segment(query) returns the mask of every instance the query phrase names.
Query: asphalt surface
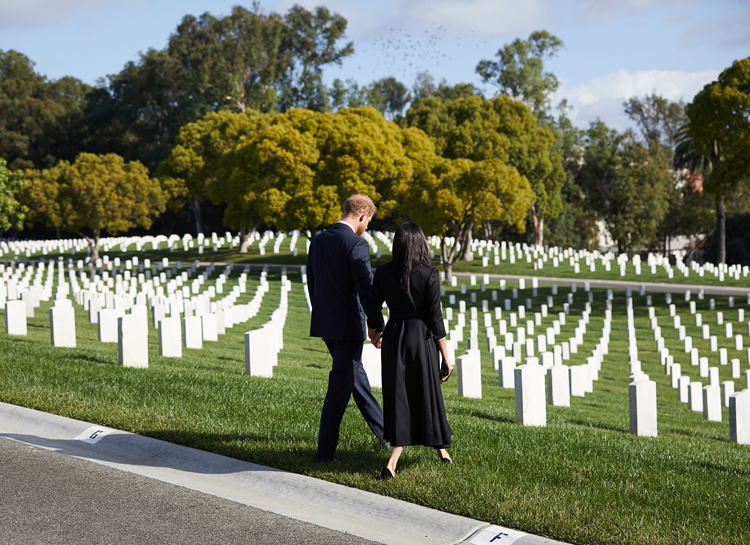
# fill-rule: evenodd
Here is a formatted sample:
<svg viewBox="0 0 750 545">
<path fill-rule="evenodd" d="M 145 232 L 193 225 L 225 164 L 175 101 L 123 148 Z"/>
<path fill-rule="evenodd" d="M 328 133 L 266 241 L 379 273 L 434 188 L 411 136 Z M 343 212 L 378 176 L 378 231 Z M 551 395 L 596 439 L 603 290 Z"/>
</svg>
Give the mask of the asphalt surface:
<svg viewBox="0 0 750 545">
<path fill-rule="evenodd" d="M 259 545 L 285 543 L 364 545 L 377 543 L 359 537 L 314 525 L 197 491 L 8 439 L 0 438 L 0 542 L 7 545 L 50 544 L 197 544 L 230 543 Z"/>
<path fill-rule="evenodd" d="M 522 278 L 528 281 L 533 278 L 537 278 L 539 285 L 549 285 L 568 286 L 575 283 L 578 288 L 583 289 L 585 282 L 589 282 L 591 288 L 604 289 L 614 289 L 623 290 L 630 287 L 636 295 L 640 286 L 644 286 L 647 294 L 655 292 L 664 293 L 682 294 L 686 291 L 690 291 L 692 295 L 696 295 L 699 289 L 703 290 L 705 295 L 747 296 L 750 292 L 750 288 L 744 288 L 685 284 L 630 281 L 596 280 L 584 278 L 569 278 L 546 277 L 530 275 L 504 275 L 490 274 L 490 280 L 496 282 L 502 280 L 516 282 Z M 466 279 L 470 278 L 471 273 L 454 273 L 453 275 L 459 278 Z M 475 274 L 476 278 L 481 279 L 482 274 Z"/>
<path fill-rule="evenodd" d="M 190 544 L 217 543 L 317 543 L 409 545 L 490 545 L 565 545 L 555 541 L 344 486 L 92 424 L 0 402 L 0 544 L 104 543 L 109 544 L 171 543 Z"/>
</svg>

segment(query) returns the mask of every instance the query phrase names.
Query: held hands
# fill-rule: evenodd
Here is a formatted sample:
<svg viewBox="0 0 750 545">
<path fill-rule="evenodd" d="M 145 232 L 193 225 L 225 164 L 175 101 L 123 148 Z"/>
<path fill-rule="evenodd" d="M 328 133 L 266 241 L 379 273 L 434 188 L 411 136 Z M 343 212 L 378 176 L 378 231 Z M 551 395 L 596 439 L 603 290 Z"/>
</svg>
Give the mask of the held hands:
<svg viewBox="0 0 750 545">
<path fill-rule="evenodd" d="M 368 335 L 371 342 L 376 349 L 380 349 L 382 345 L 382 333 L 368 327 Z"/>
</svg>

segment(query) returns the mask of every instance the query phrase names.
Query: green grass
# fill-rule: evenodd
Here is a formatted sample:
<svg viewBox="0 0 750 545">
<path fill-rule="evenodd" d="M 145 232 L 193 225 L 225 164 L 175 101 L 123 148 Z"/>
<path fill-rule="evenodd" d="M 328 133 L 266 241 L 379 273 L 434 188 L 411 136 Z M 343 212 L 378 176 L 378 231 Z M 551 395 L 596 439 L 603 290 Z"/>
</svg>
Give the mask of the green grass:
<svg viewBox="0 0 750 545">
<path fill-rule="evenodd" d="M 51 348 L 45 302 L 31 321 L 26 339 L 0 334 L 0 400 L 153 437 L 350 486 L 576 544 L 749 543 L 750 532 L 750 446 L 730 444 L 727 408 L 720 423 L 708 422 L 679 401 L 659 363 L 643 297 L 634 297 L 639 352 L 644 372 L 657 382 L 659 438 L 641 438 L 629 435 L 627 337 L 624 292 L 615 292 L 611 344 L 592 394 L 571 400 L 571 408 L 547 407 L 547 428 L 532 428 L 515 424 L 513 390 L 501 389 L 487 353 L 483 352 L 483 400 L 458 398 L 455 377 L 443 386 L 448 419 L 455 433 L 451 452 L 456 464 L 441 466 L 431 448 L 405 448 L 396 479 L 384 483 L 376 478 L 387 459 L 352 402 L 343 420 L 337 465 L 314 465 L 319 418 L 331 361 L 320 340 L 307 337 L 309 323 L 298 273 L 290 273 L 293 284 L 282 352 L 272 380 L 244 376 L 243 332 L 261 326 L 279 303 L 278 273 L 270 272 L 271 288 L 257 317 L 228 331 L 219 343 L 204 343 L 204 350 L 184 350 L 182 359 L 159 358 L 155 330 L 149 330 L 149 370 L 119 368 L 116 345 L 101 345 L 83 310 L 76 306 L 77 349 Z M 657 315 L 668 347 L 685 374 L 697 377 L 683 352 L 662 297 L 656 295 Z M 593 311 L 584 343 L 569 364 L 582 363 L 600 337 L 606 291 L 596 289 Z M 734 341 L 725 337 L 705 299 L 697 302 L 699 311 L 731 358 L 740 357 L 743 370 L 749 369 L 746 353 L 734 351 Z M 718 355 L 710 352 L 688 312 L 688 302 L 674 301 L 697 348 L 718 366 Z M 586 298 L 580 289 L 558 342 L 572 336 Z M 717 306 L 748 341 L 746 325 L 736 325 L 736 313 L 726 308 L 726 297 L 715 297 Z M 555 319 L 564 298 L 562 289 L 551 312 L 539 330 L 543 331 Z M 260 272 L 253 271 L 243 302 L 255 292 Z M 545 301 L 549 288 L 540 288 L 535 307 Z M 721 380 L 731 380 L 729 366 L 720 366 Z M 532 295 L 529 288 L 519 293 L 519 302 Z M 490 298 L 490 292 L 476 294 L 479 301 Z M 744 379 L 735 380 L 737 391 L 745 387 Z M 500 302 L 510 294 L 500 292 Z"/>
</svg>

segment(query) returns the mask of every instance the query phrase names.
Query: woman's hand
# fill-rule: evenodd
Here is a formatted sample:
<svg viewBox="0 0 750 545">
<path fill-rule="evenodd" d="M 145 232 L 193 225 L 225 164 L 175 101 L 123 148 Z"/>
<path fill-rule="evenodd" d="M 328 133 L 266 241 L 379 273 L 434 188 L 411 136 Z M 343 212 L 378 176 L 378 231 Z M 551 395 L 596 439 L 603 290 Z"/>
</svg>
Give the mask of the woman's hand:
<svg viewBox="0 0 750 545">
<path fill-rule="evenodd" d="M 448 359 L 444 359 L 441 368 L 441 382 L 445 382 L 449 377 L 452 373 L 454 367 Z M 446 372 L 447 369 L 447 374 Z"/>
</svg>

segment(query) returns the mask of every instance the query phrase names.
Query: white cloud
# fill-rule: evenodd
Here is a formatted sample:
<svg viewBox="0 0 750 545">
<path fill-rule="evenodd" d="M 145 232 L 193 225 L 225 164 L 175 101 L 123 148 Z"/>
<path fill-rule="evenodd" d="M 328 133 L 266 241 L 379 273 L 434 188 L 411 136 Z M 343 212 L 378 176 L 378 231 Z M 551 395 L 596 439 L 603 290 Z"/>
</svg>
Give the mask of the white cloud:
<svg viewBox="0 0 750 545">
<path fill-rule="evenodd" d="M 750 46 L 750 11 L 744 14 L 733 16 L 727 16 L 711 18 L 703 21 L 698 25 L 694 25 L 684 34 L 682 42 L 685 46 L 692 45 L 717 44 L 726 48 L 741 48 Z"/>
<path fill-rule="evenodd" d="M 6 30 L 13 29 L 26 29 L 47 26 L 52 23 L 57 23 L 77 13 L 101 8 L 115 4 L 115 0 L 0 0 L 0 29 Z M 121 1 L 133 2 L 139 0 L 118 0 Z"/>
<path fill-rule="evenodd" d="M 439 26 L 446 37 L 463 36 L 497 36 L 506 34 L 523 35 L 542 27 L 546 21 L 546 11 L 543 7 L 544 0 L 526 0 L 522 2 L 511 0 L 390 0 L 368 3 L 355 0 L 331 0 L 323 3 L 329 10 L 343 15 L 348 21 L 348 34 L 362 40 L 380 36 L 391 29 L 401 29 L 405 32 L 435 31 Z M 310 10 L 321 4 L 321 0 L 279 0 L 271 9 L 282 14 L 296 3 Z"/>
<path fill-rule="evenodd" d="M 51 0 L 6 0 L 0 3 L 0 27 L 5 29 L 18 27 L 25 28 L 43 25 L 53 20 L 59 19 L 76 12 L 82 11 L 96 4 L 100 4 L 102 0 L 79 0 L 66 2 Z"/>
<path fill-rule="evenodd" d="M 588 83 L 569 88 L 563 85 L 552 100 L 554 104 L 565 97 L 574 108 L 572 119 L 578 126 L 585 127 L 598 117 L 614 128 L 622 130 L 631 125 L 623 113 L 622 103 L 634 96 L 643 96 L 655 92 L 673 101 L 683 100 L 689 102 L 704 86 L 717 78 L 719 70 L 711 70 L 698 72 L 664 71 L 655 70 L 632 72 L 622 69 L 600 78 L 594 78 Z"/>
<path fill-rule="evenodd" d="M 609 18 L 633 12 L 640 12 L 664 4 L 659 0 L 579 0 L 577 10 L 584 16 L 596 19 Z"/>
</svg>

